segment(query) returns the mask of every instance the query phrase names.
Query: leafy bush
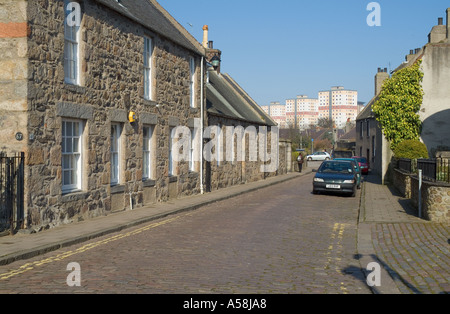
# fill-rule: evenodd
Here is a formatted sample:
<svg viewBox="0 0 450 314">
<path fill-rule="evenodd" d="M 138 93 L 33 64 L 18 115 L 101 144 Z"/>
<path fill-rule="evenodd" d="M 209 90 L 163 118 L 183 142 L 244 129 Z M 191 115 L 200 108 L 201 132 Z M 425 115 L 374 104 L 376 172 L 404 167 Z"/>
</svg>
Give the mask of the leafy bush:
<svg viewBox="0 0 450 314">
<path fill-rule="evenodd" d="M 429 158 L 427 147 L 421 142 L 417 140 L 405 140 L 397 145 L 395 149 L 394 148 L 394 153 L 395 157 L 399 158 L 414 159 L 425 158 Z"/>
<path fill-rule="evenodd" d="M 405 140 L 418 140 L 420 136 L 422 123 L 418 114 L 422 104 L 423 98 L 423 90 L 421 84 L 423 77 L 423 72 L 420 70 L 421 60 L 412 65 L 397 72 L 389 79 L 384 82 L 379 98 L 374 104 L 372 108 L 377 120 L 379 121 L 386 139 L 391 143 L 392 150 L 394 150 L 398 144 Z"/>
</svg>

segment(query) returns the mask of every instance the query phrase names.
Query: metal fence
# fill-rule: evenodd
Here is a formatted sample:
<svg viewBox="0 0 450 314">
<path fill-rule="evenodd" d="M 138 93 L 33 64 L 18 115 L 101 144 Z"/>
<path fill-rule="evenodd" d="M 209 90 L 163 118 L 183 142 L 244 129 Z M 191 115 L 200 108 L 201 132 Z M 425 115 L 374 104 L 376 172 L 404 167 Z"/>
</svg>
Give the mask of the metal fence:
<svg viewBox="0 0 450 314">
<path fill-rule="evenodd" d="M 0 234 L 4 234 L 8 231 L 12 234 L 19 229 L 23 228 L 24 220 L 24 162 L 25 160 L 24 153 L 16 154 L 12 157 L 7 157 L 5 153 L 0 152 Z"/>
<path fill-rule="evenodd" d="M 425 179 L 429 181 L 450 183 L 450 159 L 442 158 L 437 158 L 435 159 L 419 159 L 415 160 L 407 159 L 399 159 L 397 165 L 398 169 L 411 173 L 415 173 L 419 170 L 422 170 L 422 175 Z"/>
<path fill-rule="evenodd" d="M 416 170 L 416 164 L 415 160 L 407 159 L 398 159 L 398 161 L 397 168 L 404 171 L 411 173 L 415 172 Z"/>
</svg>

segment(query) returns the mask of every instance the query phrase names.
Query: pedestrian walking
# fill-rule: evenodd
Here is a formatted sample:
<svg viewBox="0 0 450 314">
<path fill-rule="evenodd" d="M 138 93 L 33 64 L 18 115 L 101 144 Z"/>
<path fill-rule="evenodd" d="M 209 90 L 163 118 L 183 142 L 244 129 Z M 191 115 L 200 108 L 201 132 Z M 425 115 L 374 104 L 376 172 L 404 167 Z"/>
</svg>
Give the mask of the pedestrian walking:
<svg viewBox="0 0 450 314">
<path fill-rule="evenodd" d="M 300 153 L 297 159 L 298 166 L 300 174 L 302 171 L 302 170 L 304 159 L 303 155 Z"/>
</svg>

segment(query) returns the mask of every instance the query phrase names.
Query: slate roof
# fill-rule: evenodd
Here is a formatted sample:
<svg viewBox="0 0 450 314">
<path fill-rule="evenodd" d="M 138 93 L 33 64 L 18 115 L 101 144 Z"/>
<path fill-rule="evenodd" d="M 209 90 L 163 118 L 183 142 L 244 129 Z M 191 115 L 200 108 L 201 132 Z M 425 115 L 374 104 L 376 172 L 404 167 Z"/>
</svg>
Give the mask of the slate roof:
<svg viewBox="0 0 450 314">
<path fill-rule="evenodd" d="M 377 101 L 379 97 L 377 96 L 371 99 L 371 100 L 360 113 L 357 117 L 356 120 L 356 121 L 361 120 L 373 118 L 375 117 L 374 113 L 372 111 L 372 105 Z"/>
<path fill-rule="evenodd" d="M 275 126 L 277 125 L 251 98 L 228 74 L 219 74 L 215 71 L 209 71 L 209 81 L 206 85 L 207 111 L 209 113 L 237 120 L 246 121 L 260 125 Z"/>
<path fill-rule="evenodd" d="M 199 55 L 205 55 L 205 51 L 201 44 L 196 41 L 194 37 L 171 16 L 157 1 L 153 0 L 94 0 L 97 2 L 117 12 L 166 38 Z"/>
<path fill-rule="evenodd" d="M 347 141 L 356 141 L 356 127 L 353 127 L 350 131 L 339 137 L 339 140 L 342 141 L 346 140 Z"/>
</svg>

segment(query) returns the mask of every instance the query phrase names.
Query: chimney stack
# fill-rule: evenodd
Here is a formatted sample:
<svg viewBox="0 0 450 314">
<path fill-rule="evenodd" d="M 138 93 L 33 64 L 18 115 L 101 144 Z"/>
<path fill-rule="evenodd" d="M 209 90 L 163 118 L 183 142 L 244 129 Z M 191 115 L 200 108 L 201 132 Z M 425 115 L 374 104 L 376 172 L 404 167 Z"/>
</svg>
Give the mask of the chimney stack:
<svg viewBox="0 0 450 314">
<path fill-rule="evenodd" d="M 449 21 L 450 17 L 450 8 L 448 8 L 446 12 L 447 14 L 447 26 L 446 24 L 447 28 L 447 39 L 450 39 L 450 25 Z"/>
<path fill-rule="evenodd" d="M 203 40 L 202 44 L 206 51 L 206 61 L 210 63 L 214 68 L 214 70 L 218 73 L 220 73 L 220 69 L 221 57 L 222 52 L 220 50 L 212 48 L 214 47 L 213 41 L 209 41 L 208 36 L 208 32 L 209 30 L 208 25 L 204 25 L 203 28 L 204 33 L 203 34 Z"/>
<path fill-rule="evenodd" d="M 387 70 L 387 68 L 381 69 L 383 68 L 378 68 L 378 72 L 375 77 L 375 96 L 377 96 L 381 91 L 384 81 L 389 78 L 389 74 Z"/>
<path fill-rule="evenodd" d="M 204 48 L 208 48 L 208 25 L 204 25 L 203 28 L 203 40 L 202 45 Z"/>
<path fill-rule="evenodd" d="M 441 17 L 442 18 L 438 18 L 438 25 L 433 27 L 431 31 L 428 36 L 428 43 L 438 43 L 446 39 L 448 35 L 447 34 L 447 28 L 443 23 L 443 18 Z"/>
</svg>

